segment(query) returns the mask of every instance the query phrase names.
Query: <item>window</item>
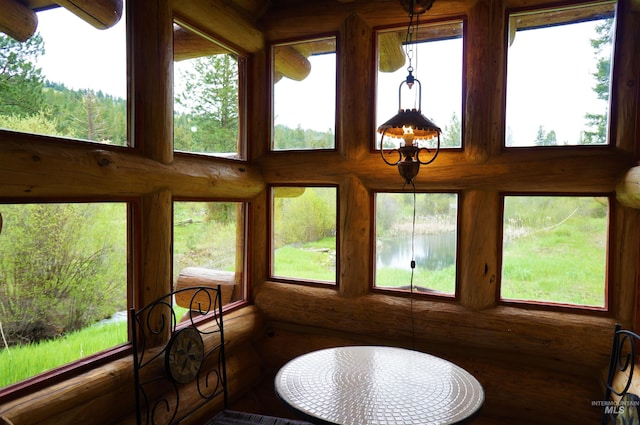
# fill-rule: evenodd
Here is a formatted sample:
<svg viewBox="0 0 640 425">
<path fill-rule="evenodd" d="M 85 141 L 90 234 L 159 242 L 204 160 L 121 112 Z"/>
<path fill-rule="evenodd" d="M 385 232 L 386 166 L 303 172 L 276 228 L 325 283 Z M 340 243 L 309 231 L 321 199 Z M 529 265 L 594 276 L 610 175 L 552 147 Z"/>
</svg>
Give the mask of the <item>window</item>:
<svg viewBox="0 0 640 425">
<path fill-rule="evenodd" d="M 99 30 L 64 8 L 58 7 L 37 12 L 37 32 L 25 42 L 18 42 L 0 33 L 0 62 L 8 64 L 0 73 L 0 129 L 5 129 L 86 140 L 107 144 L 127 146 L 126 86 L 127 82 L 126 65 L 125 19 L 124 15 L 112 28 Z"/>
<path fill-rule="evenodd" d="M 336 81 L 336 39 L 332 38 L 275 45 L 272 50 L 273 76 L 273 117 L 272 150 L 283 150 L 335 149 Z"/>
<path fill-rule="evenodd" d="M 375 287 L 380 288 L 454 295 L 456 283 L 457 227 L 458 195 L 453 193 L 376 193 L 375 201 Z M 412 274 L 411 261 L 415 259 L 415 267 Z"/>
<path fill-rule="evenodd" d="M 406 44 L 407 28 L 379 31 L 377 37 L 378 66 L 376 96 L 376 129 L 397 113 L 399 108 L 406 109 L 418 108 L 418 96 L 417 83 L 410 91 L 403 84 L 402 101 L 400 105 L 398 88 L 408 75 L 407 68 L 409 64 L 407 57 L 412 57 L 411 65 L 414 69 L 413 75 L 420 81 L 422 88 L 421 113 L 441 128 L 441 147 L 458 148 L 462 146 L 462 99 L 463 23 L 459 21 L 434 24 L 419 24 L 418 33 L 413 35 L 418 45 L 412 46 Z M 380 149 L 379 134 L 375 133 L 377 137 L 374 148 Z"/>
<path fill-rule="evenodd" d="M 337 267 L 336 263 L 337 253 L 336 237 L 337 221 L 337 189 L 333 187 L 315 187 L 281 186 L 271 188 L 272 200 L 272 232 L 271 236 L 272 264 L 271 277 L 331 283 L 336 283 Z"/>
<path fill-rule="evenodd" d="M 127 323 L 127 204 L 122 202 L 99 203 L 46 203 L 0 204 L 0 347 L 0 388 L 128 341 Z"/>
<path fill-rule="evenodd" d="M 173 236 L 173 275 L 175 286 L 180 288 L 193 284 L 220 284 L 224 286 L 222 293 L 224 304 L 245 300 L 245 248 L 244 239 L 246 222 L 245 217 L 246 204 L 239 202 L 214 202 L 174 201 L 173 206 L 174 211 Z"/>
<path fill-rule="evenodd" d="M 609 213 L 609 199 L 605 196 L 505 196 L 504 201 L 501 293 L 501 299 L 564 304 L 604 308 L 605 304 Z"/>
<path fill-rule="evenodd" d="M 506 140 L 507 147 L 579 145 L 603 145 L 607 143 L 607 128 L 614 2 L 605 2 L 593 5 L 545 11 L 516 13 L 509 15 L 509 42 L 507 66 Z"/>
<path fill-rule="evenodd" d="M 174 24 L 174 90 L 175 94 L 174 111 L 174 150 L 179 151 L 197 153 L 240 159 L 245 157 L 241 128 L 244 112 L 244 102 L 240 94 L 244 85 L 245 63 L 243 58 L 215 41 L 204 37 L 180 26 Z"/>
</svg>

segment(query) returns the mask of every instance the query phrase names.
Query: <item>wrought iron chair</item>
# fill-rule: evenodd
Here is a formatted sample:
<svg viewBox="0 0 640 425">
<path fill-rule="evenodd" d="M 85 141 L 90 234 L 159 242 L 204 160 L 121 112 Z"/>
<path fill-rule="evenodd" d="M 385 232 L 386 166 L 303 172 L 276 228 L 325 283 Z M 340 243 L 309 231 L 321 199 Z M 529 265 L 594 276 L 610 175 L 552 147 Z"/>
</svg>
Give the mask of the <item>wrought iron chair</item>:
<svg viewBox="0 0 640 425">
<path fill-rule="evenodd" d="M 223 321 L 221 297 L 221 288 L 200 286 L 175 290 L 138 310 L 130 309 L 132 328 L 136 415 L 137 425 L 178 425 L 191 415 L 201 415 L 205 412 L 198 410 L 216 398 L 222 397 L 224 411 L 201 423 L 208 425 L 231 425 L 254 424 L 287 425 L 311 425 L 306 422 L 228 410 L 228 403 Z M 186 323 L 180 323 L 173 308 L 174 298 L 186 299 L 191 308 L 186 315 Z M 198 319 L 210 314 L 214 317 L 201 327 L 196 326 Z M 168 337 L 169 343 L 162 343 Z"/>
<path fill-rule="evenodd" d="M 636 347 L 640 341 L 640 335 L 628 330 L 622 329 L 621 324 L 616 324 L 614 333 L 610 359 L 606 381 L 602 421 L 602 425 L 612 424 L 621 425 L 639 425 L 640 397 L 630 392 L 634 376 L 634 370 L 637 363 Z"/>
</svg>

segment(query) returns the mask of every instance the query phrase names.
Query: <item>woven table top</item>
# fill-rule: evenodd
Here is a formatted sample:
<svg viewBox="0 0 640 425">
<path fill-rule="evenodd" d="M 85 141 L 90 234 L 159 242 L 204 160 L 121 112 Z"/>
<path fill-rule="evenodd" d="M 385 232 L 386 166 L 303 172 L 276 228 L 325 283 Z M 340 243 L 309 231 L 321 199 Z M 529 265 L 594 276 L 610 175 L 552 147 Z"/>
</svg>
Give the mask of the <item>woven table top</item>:
<svg viewBox="0 0 640 425">
<path fill-rule="evenodd" d="M 294 359 L 281 368 L 275 379 L 275 388 L 278 395 L 284 402 L 316 423 L 348 425 L 384 425 L 455 424 L 469 417 L 478 411 L 484 402 L 484 392 L 480 383 L 465 370 L 446 360 L 426 353 L 394 347 L 372 346 L 355 346 L 331 348 L 308 353 Z"/>
</svg>

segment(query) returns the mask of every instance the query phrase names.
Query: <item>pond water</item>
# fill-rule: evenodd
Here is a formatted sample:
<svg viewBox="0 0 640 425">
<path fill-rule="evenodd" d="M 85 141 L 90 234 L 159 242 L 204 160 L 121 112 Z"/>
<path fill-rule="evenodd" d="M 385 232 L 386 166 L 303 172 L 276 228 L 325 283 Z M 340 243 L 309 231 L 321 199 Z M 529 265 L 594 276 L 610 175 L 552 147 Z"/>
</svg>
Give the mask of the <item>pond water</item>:
<svg viewBox="0 0 640 425">
<path fill-rule="evenodd" d="M 415 235 L 414 252 L 414 256 L 416 263 L 416 267 L 432 270 L 440 270 L 455 264 L 456 250 L 456 231 L 433 234 L 423 234 Z M 412 259 L 411 248 L 411 237 L 406 237 L 393 240 L 386 240 L 378 243 L 376 263 L 376 268 L 408 268 Z"/>
</svg>

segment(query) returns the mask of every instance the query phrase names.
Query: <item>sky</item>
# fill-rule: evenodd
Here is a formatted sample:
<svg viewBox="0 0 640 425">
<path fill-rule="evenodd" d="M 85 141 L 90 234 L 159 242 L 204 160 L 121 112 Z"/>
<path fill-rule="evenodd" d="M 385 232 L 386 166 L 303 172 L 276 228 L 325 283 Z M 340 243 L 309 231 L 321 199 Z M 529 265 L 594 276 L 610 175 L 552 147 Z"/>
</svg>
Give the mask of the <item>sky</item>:
<svg viewBox="0 0 640 425">
<path fill-rule="evenodd" d="M 589 40 L 597 37 L 594 21 L 535 30 L 519 31 L 508 53 L 507 110 L 507 126 L 511 128 L 516 146 L 524 140 L 534 140 L 540 124 L 547 131 L 555 130 L 559 144 L 566 141 L 573 145 L 577 142 L 585 123 L 584 113 L 603 113 L 607 103 L 598 99 L 592 89 L 596 83 L 592 73 L 596 72 L 597 62 Z"/>
<path fill-rule="evenodd" d="M 39 59 L 38 64 L 42 69 L 46 79 L 54 82 L 63 83 L 70 89 L 85 89 L 92 88 L 114 96 L 126 98 L 126 53 L 125 18 L 121 19 L 114 27 L 106 30 L 98 30 L 64 8 L 61 7 L 37 13 L 38 23 L 37 30 L 43 37 L 45 44 L 45 55 Z"/>
<path fill-rule="evenodd" d="M 559 142 L 576 143 L 585 123 L 584 114 L 588 112 L 601 113 L 606 106 L 603 101 L 597 100 L 593 91 L 596 61 L 589 40 L 596 37 L 593 21 L 538 30 L 519 31 L 508 53 L 507 110 L 507 123 L 516 145 L 533 142 L 540 125 L 547 131 L 555 131 Z M 62 7 L 38 13 L 38 30 L 44 38 L 46 53 L 39 61 L 47 80 L 61 82 L 71 89 L 92 88 L 122 98 L 126 97 L 125 19 L 109 30 L 98 30 Z M 311 56 L 312 72 L 302 83 L 284 78 L 276 84 L 275 109 L 276 123 L 322 131 L 335 130 L 335 55 Z M 422 83 L 422 113 L 442 128 L 449 124 L 453 112 L 461 118 L 462 44 L 459 39 L 424 44 L 413 57 L 414 74 Z M 393 74 L 380 73 L 378 84 L 379 90 L 376 127 L 398 112 L 398 87 L 407 75 L 406 65 Z M 408 94 L 403 93 L 403 108 L 414 107 Z"/>
</svg>

